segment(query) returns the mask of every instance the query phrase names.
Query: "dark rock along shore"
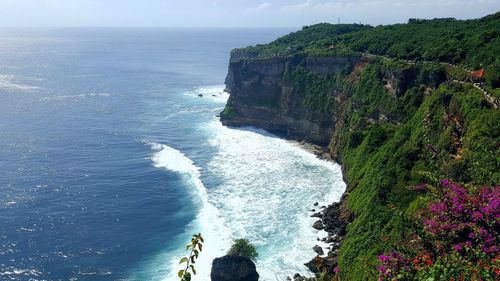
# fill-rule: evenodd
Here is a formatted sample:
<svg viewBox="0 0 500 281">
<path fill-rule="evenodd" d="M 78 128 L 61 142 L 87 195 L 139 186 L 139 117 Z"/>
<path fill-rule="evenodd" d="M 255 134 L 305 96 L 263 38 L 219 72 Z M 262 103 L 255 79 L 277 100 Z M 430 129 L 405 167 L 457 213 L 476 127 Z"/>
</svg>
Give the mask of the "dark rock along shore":
<svg viewBox="0 0 500 281">
<path fill-rule="evenodd" d="M 322 247 L 316 246 L 312 249 L 316 252 L 317 256 L 307 263 L 305 265 L 314 273 L 318 273 L 318 267 L 320 264 L 329 268 L 334 268 L 338 265 L 337 253 L 343 239 L 343 237 L 346 233 L 347 225 L 352 219 L 351 215 L 347 212 L 345 207 L 347 196 L 345 192 L 340 202 L 334 203 L 326 207 L 322 212 L 312 214 L 315 215 L 320 214 L 321 216 L 320 224 L 321 222 L 322 227 L 329 235 L 321 240 L 329 245 L 326 257 L 320 257 L 324 254 Z"/>
<path fill-rule="evenodd" d="M 344 57 L 332 58 L 276 58 L 261 60 L 245 60 L 240 58 L 238 53 L 232 53 L 230 61 L 228 74 L 225 81 L 226 89 L 230 94 L 225 111 L 221 113 L 221 122 L 228 126 L 243 126 L 250 125 L 259 127 L 289 139 L 299 141 L 302 146 L 322 159 L 329 160 L 335 159 L 340 164 L 341 157 L 334 151 L 330 151 L 325 147 L 335 142 L 336 127 L 341 125 L 342 120 L 337 120 L 338 112 L 343 111 L 345 98 L 342 92 L 337 93 L 336 104 L 336 112 L 319 113 L 304 106 L 302 96 L 294 90 L 293 85 L 283 79 L 283 75 L 287 67 L 301 63 L 305 64 L 308 70 L 321 75 L 331 75 L 337 73 L 349 65 L 357 62 L 361 59 L 356 57 L 348 58 Z M 323 229 L 328 232 L 328 236 L 324 238 L 324 242 L 330 244 L 326 257 L 317 256 L 305 265 L 313 272 L 318 272 L 317 265 L 321 263 L 333 268 L 338 264 L 336 255 L 346 231 L 347 224 L 351 219 L 346 207 L 347 197 L 347 192 L 340 201 L 315 212 L 314 216 L 320 218 L 312 227 L 319 230 Z"/>
</svg>

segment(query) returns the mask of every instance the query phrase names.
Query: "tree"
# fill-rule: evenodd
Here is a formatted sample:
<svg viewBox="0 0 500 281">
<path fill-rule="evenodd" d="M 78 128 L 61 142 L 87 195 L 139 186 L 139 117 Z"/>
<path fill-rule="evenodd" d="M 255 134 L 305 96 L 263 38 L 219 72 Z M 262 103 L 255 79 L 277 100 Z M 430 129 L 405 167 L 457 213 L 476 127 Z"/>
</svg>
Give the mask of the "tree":
<svg viewBox="0 0 500 281">
<path fill-rule="evenodd" d="M 489 67 L 486 70 L 486 79 L 487 85 L 491 86 L 492 88 L 496 88 L 500 87 L 500 65 L 496 64 Z"/>
<path fill-rule="evenodd" d="M 245 239 L 236 239 L 227 254 L 231 256 L 239 256 L 246 257 L 254 261 L 255 261 L 258 255 L 255 246 L 250 243 L 249 240 Z"/>
</svg>

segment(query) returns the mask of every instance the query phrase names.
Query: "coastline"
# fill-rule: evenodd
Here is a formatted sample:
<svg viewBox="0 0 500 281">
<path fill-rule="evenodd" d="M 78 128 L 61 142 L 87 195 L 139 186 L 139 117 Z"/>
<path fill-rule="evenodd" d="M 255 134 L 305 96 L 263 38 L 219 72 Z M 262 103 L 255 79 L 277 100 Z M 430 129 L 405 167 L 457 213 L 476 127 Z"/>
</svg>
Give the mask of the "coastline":
<svg viewBox="0 0 500 281">
<path fill-rule="evenodd" d="M 337 267 L 338 263 L 338 252 L 341 246 L 343 239 L 346 234 L 348 224 L 353 220 L 353 215 L 347 210 L 348 190 L 348 184 L 344 167 L 333 159 L 327 148 L 323 147 L 303 141 L 298 142 L 291 139 L 303 149 L 313 154 L 319 159 L 335 163 L 341 167 L 343 181 L 346 185 L 346 189 L 338 202 L 332 202 L 325 206 L 319 205 L 317 201 L 310 209 L 310 217 L 318 219 L 311 227 L 319 231 L 326 231 L 326 236 L 318 239 L 317 241 L 329 245 L 324 248 L 317 244 L 310 250 L 317 255 L 310 260 L 310 261 L 304 264 L 312 273 L 316 274 L 321 272 L 325 269 L 333 269 Z M 307 280 L 306 278 L 297 273 L 293 278 L 294 281 L 300 281 Z"/>
<path fill-rule="evenodd" d="M 298 272 L 309 277 L 315 276 L 304 265 L 313 255 L 312 247 L 319 243 L 326 249 L 329 245 L 317 241 L 318 237 L 323 239 L 328 234 L 316 230 L 311 227 L 315 220 L 309 212 L 311 206 L 316 202 L 325 206 L 333 202 L 339 201 L 345 190 L 345 184 L 342 179 L 341 172 L 341 167 L 332 161 L 324 161 L 311 151 L 314 146 L 306 148 L 298 142 L 256 127 L 236 126 L 224 126 L 215 117 L 211 126 L 206 127 L 207 130 L 220 132 L 214 136 L 210 143 L 217 146 L 222 145 L 222 151 L 214 164 L 224 163 L 218 169 L 223 168 L 228 176 L 237 175 L 222 188 L 228 192 L 218 192 L 222 196 L 220 203 L 233 206 L 239 202 L 236 198 L 232 199 L 226 197 L 230 190 L 239 190 L 248 193 L 256 193 L 261 194 L 254 203 L 247 206 L 245 210 L 250 213 L 254 213 L 258 210 L 263 210 L 267 215 L 255 217 L 245 221 L 249 223 L 267 221 L 264 232 L 269 233 L 263 236 L 258 233 L 249 232 L 250 228 L 236 228 L 235 237 L 240 237 L 243 230 L 248 232 L 243 236 L 254 242 L 258 248 L 260 258 L 256 269 L 264 280 L 273 280 L 274 275 L 285 277 L 292 276 Z M 274 242 L 268 238 L 273 232 L 280 233 L 276 237 L 289 240 L 288 246 L 273 246 Z M 261 167 L 259 174 L 260 180 L 256 179 L 252 169 L 247 168 L 241 173 L 241 169 L 235 169 L 250 161 L 253 166 Z M 290 225 L 292 231 L 283 231 L 283 227 L 287 230 Z M 272 179 L 272 183 L 267 182 L 266 178 Z M 272 175 L 279 175 L 279 179 Z M 262 169 L 263 165 L 269 168 Z M 324 149 L 316 149 L 324 152 Z M 239 216 L 235 214 L 231 218 Z"/>
<path fill-rule="evenodd" d="M 317 256 L 305 265 L 314 272 L 349 280 L 365 280 L 404 275 L 409 269 L 414 276 L 431 276 L 421 268 L 399 269 L 380 256 L 395 251 L 403 253 L 409 261 L 416 255 L 412 235 L 423 231 L 420 213 L 433 208 L 431 202 L 437 198 L 433 191 L 419 193 L 411 187 L 418 185 L 439 185 L 439 178 L 465 185 L 495 186 L 500 179 L 494 156 L 497 151 L 495 128 L 498 108 L 488 93 L 498 89 L 497 65 L 492 56 L 496 41 L 481 42 L 476 35 L 486 28 L 494 29 L 499 20 L 499 12 L 477 19 L 465 21 L 451 18 L 426 20 L 410 19 L 407 24 L 371 27 L 364 31 L 355 30 L 359 25 L 342 26 L 325 24 L 309 26 L 267 44 L 232 50 L 225 84 L 230 96 L 221 115 L 222 124 L 233 126 L 255 126 L 299 143 L 307 151 L 319 159 L 332 160 L 340 164 L 337 174 L 344 187 L 335 198 L 324 198 L 329 207 L 308 201 L 302 203 L 313 208 L 309 222 L 322 237 L 318 241 L 329 243 L 327 247 L 313 246 Z M 433 256 L 431 262 L 439 263 L 463 252 L 454 248 L 458 242 L 470 244 L 463 235 L 455 233 L 455 237 L 446 241 L 449 251 Z M 456 48 L 449 48 L 450 41 L 465 43 L 461 55 L 456 55 Z M 458 39 L 450 32 L 450 26 L 469 31 Z M 312 192 L 322 175 L 316 173 L 307 190 Z M 462 263 L 451 258 L 450 266 L 454 267 Z M 421 245 L 424 250 L 435 253 L 431 246 Z M 439 239 L 430 239 L 429 243 L 440 243 Z M 449 34 L 449 40 L 442 40 L 443 34 Z M 471 274 L 475 276 L 478 270 L 470 268 Z M 455 280 L 461 274 L 450 273 Z M 294 274 L 295 281 L 305 279 Z M 401 40 L 412 49 L 402 47 Z M 375 56 L 369 50 L 379 50 Z M 442 270 L 441 264 L 432 270 Z M 440 45 L 439 51 L 430 46 Z"/>
</svg>

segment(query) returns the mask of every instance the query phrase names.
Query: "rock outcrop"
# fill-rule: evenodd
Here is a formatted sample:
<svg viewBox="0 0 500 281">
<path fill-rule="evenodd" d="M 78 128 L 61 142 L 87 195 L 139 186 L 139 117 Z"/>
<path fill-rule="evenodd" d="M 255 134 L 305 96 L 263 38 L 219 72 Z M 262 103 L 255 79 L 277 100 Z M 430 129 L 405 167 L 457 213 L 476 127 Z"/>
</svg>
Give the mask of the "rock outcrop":
<svg viewBox="0 0 500 281">
<path fill-rule="evenodd" d="M 286 79 L 286 72 L 300 67 L 316 75 L 325 76 L 333 75 L 340 72 L 347 66 L 353 65 L 360 59 L 356 57 L 305 57 L 297 56 L 290 58 L 250 59 L 252 60 L 238 59 L 238 55 L 233 53 L 230 62 L 226 82 L 226 89 L 230 95 L 226 108 L 221 114 L 221 121 L 224 125 L 237 126 L 254 125 L 287 138 L 304 141 L 326 147 L 330 141 L 337 120 L 332 112 L 323 112 L 304 106 L 305 97 L 303 92 L 295 88 L 292 80 Z M 332 91 L 330 95 L 335 96 L 338 92 Z"/>
<path fill-rule="evenodd" d="M 256 270 L 256 267 L 252 260 L 248 258 L 239 256 L 230 256 L 228 255 L 223 257 L 217 258 L 213 260 L 211 272 L 211 281 L 259 281 L 259 275 Z"/>
<path fill-rule="evenodd" d="M 335 268 L 338 264 L 338 251 L 341 245 L 343 238 L 346 234 L 348 223 L 354 219 L 352 213 L 347 211 L 347 193 L 345 193 L 339 202 L 334 203 L 330 205 L 319 214 L 321 219 L 322 220 L 316 222 L 322 225 L 324 230 L 328 233 L 328 236 L 320 240 L 329 244 L 328 251 L 325 257 L 321 257 L 325 254 L 322 248 L 318 246 L 312 247 L 317 256 L 305 264 L 312 272 L 319 273 L 318 269 L 323 268 Z"/>
</svg>

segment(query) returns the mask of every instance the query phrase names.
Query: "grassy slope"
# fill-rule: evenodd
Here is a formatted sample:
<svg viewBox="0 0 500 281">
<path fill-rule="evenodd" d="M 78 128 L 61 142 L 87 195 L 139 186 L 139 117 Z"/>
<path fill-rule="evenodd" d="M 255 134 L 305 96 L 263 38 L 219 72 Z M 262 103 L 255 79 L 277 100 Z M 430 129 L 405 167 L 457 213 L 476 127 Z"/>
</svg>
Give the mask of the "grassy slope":
<svg viewBox="0 0 500 281">
<path fill-rule="evenodd" d="M 348 108 L 344 113 L 342 130 L 334 143 L 346 169 L 350 192 L 348 206 L 355 215 L 355 220 L 351 223 L 340 251 L 340 267 L 343 280 L 375 280 L 376 255 L 394 249 L 398 249 L 412 228 L 411 223 L 404 219 L 426 202 L 426 195 L 412 191 L 408 187 L 428 180 L 421 173 L 429 172 L 436 178 L 451 178 L 460 182 L 472 182 L 476 184 L 498 184 L 500 180 L 500 113 L 486 102 L 481 92 L 470 85 L 451 82 L 442 83 L 437 89 L 430 90 L 422 86 L 430 76 L 444 69 L 441 64 L 406 64 L 402 62 L 375 59 L 353 79 L 350 70 L 333 77 L 318 77 L 300 67 L 286 72 L 284 78 L 305 95 L 305 105 L 322 112 L 331 112 L 336 103 L 330 94 L 333 89 L 344 92 L 348 97 Z M 322 24 L 308 27 L 267 44 L 236 50 L 241 54 L 249 53 L 253 59 L 281 56 L 306 55 L 341 55 L 356 56 L 363 52 L 399 59 L 421 60 L 452 63 L 471 68 L 487 67 L 488 84 L 492 91 L 498 91 L 500 57 L 500 12 L 478 20 L 460 21 L 449 19 L 427 21 L 411 20 L 409 24 L 374 27 L 355 25 L 336 25 Z M 399 96 L 384 90 L 382 78 L 387 70 L 410 70 L 418 73 Z M 375 122 L 381 116 L 389 116 L 388 120 Z M 327 48 L 333 44 L 335 49 Z"/>
<path fill-rule="evenodd" d="M 235 52 L 245 52 L 253 57 L 264 58 L 278 56 L 289 56 L 299 54 L 304 54 L 322 56 L 337 56 L 341 55 L 350 56 L 367 53 L 401 59 L 443 62 L 457 64 L 471 69 L 486 68 L 490 74 L 488 79 L 496 81 L 495 87 L 500 87 L 500 12 L 475 20 L 436 19 L 432 20 L 410 20 L 408 24 L 401 24 L 372 27 L 367 25 L 349 24 L 334 25 L 324 23 L 305 27 L 301 30 L 282 37 L 268 44 L 253 46 L 241 49 L 236 49 Z M 336 48 L 330 49 L 332 45 Z"/>
<path fill-rule="evenodd" d="M 343 160 L 350 185 L 349 208 L 357 217 L 349 227 L 347 236 L 341 248 L 340 261 L 343 276 L 350 280 L 364 280 L 374 278 L 374 264 L 376 264 L 376 255 L 398 248 L 407 238 L 404 233 L 411 230 L 411 225 L 405 222 L 403 214 L 409 215 L 425 201 L 425 195 L 407 189 L 410 185 L 426 182 L 426 178 L 422 176 L 421 172 L 429 172 L 438 178 L 451 178 L 463 182 L 473 182 L 477 184 L 491 184 L 500 182 L 500 137 L 498 129 L 500 125 L 500 113 L 490 108 L 481 92 L 471 86 L 454 83 L 441 85 L 436 91 L 425 93 L 423 89 L 412 88 L 399 98 L 394 98 L 393 102 L 402 107 L 406 106 L 406 118 L 400 122 L 368 125 L 358 121 L 366 113 L 365 108 L 361 111 L 353 110 L 347 113 L 349 126 L 345 127 L 341 141 Z M 453 118 L 459 118 L 461 126 L 461 159 L 456 159 L 451 156 L 457 154 L 452 143 L 457 125 L 453 122 Z M 372 95 L 388 95 L 382 92 L 373 91 Z M 367 81 L 361 81 L 357 87 L 362 87 Z M 427 148 L 430 143 L 434 150 Z M 357 100 L 355 94 L 352 99 Z"/>
</svg>

